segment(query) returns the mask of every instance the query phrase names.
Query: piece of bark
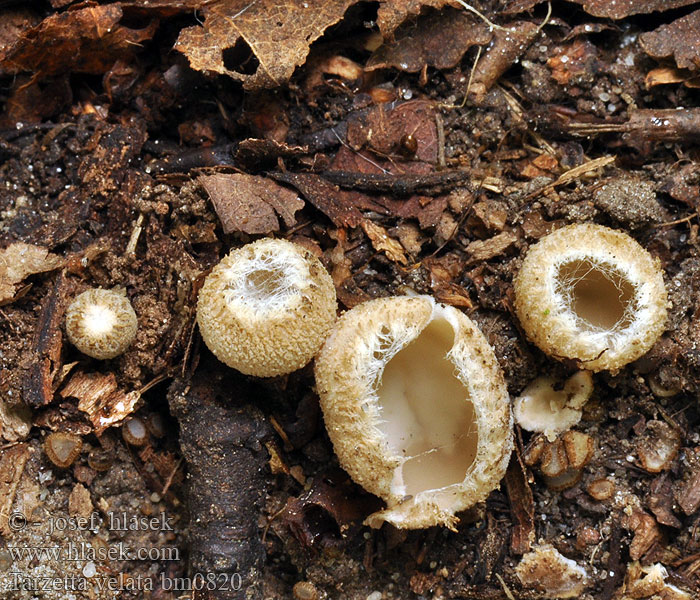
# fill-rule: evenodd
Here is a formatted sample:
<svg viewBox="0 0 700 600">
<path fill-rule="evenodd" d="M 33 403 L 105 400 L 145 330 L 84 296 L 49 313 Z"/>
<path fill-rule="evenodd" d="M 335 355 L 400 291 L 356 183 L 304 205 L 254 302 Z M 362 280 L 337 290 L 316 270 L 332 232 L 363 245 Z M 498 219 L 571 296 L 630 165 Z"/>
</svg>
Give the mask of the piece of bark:
<svg viewBox="0 0 700 600">
<path fill-rule="evenodd" d="M 532 542 L 534 538 L 534 499 L 531 487 L 528 482 L 527 470 L 520 455 L 520 451 L 517 447 L 511 458 L 505 477 L 506 490 L 510 502 L 513 525 L 510 545 L 512 553 L 520 555 L 530 551 Z"/>
<path fill-rule="evenodd" d="M 61 365 L 60 356 L 62 344 L 62 332 L 60 326 L 65 309 L 64 302 L 66 287 L 65 279 L 62 272 L 57 278 L 52 290 L 44 299 L 34 339 L 31 363 L 28 368 L 28 373 L 23 385 L 23 401 L 31 407 L 43 406 L 52 402 L 54 377 Z"/>
<path fill-rule="evenodd" d="M 271 428 L 263 415 L 253 404 L 261 395 L 239 375 L 228 373 L 210 358 L 205 358 L 191 378 L 174 380 L 168 394 L 170 408 L 180 425 L 180 446 L 188 468 L 186 493 L 190 516 L 189 545 L 191 576 L 200 573 L 206 578 L 208 574 L 223 578 L 240 577 L 241 587 L 237 590 L 202 590 L 197 600 L 260 600 L 262 596 L 262 568 L 264 564 L 264 551 L 258 527 L 260 507 L 269 485 L 268 455 L 263 442 L 271 436 Z"/>
<path fill-rule="evenodd" d="M 23 515 L 16 515 L 11 511 L 16 491 L 26 463 L 31 451 L 29 445 L 25 443 L 20 443 L 0 451 L 0 535 L 8 537 L 12 535 L 13 531 L 18 527 L 23 528 Z"/>
<path fill-rule="evenodd" d="M 690 478 L 682 487 L 677 496 L 678 503 L 680 507 L 686 515 L 690 515 L 696 512 L 700 506 L 700 465 L 694 472 Z"/>
<path fill-rule="evenodd" d="M 505 71 L 513 65 L 516 60 L 523 54 L 539 30 L 536 24 L 526 21 L 519 21 L 503 30 L 497 30 L 487 52 L 481 57 L 474 70 L 470 90 L 470 94 L 477 104 L 483 101 L 487 93 Z"/>
</svg>

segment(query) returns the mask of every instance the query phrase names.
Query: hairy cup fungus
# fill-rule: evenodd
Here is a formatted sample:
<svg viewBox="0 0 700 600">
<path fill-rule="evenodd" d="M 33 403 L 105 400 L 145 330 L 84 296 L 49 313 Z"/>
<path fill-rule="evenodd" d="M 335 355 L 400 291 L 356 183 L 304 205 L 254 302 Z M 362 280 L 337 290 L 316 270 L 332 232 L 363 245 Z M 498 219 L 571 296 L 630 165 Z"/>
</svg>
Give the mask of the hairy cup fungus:
<svg viewBox="0 0 700 600">
<path fill-rule="evenodd" d="M 336 301 L 335 288 L 330 276 L 321 263 L 311 252 L 296 244 L 284 240 L 263 239 L 234 250 L 217 264 L 207 277 L 200 292 L 197 308 L 197 319 L 202 337 L 208 347 L 219 360 L 245 374 L 261 377 L 270 377 L 289 373 L 306 365 L 318 351 L 336 317 Z"/>
<path fill-rule="evenodd" d="M 586 369 L 594 371 L 608 370 L 615 371 L 646 353 L 663 332 L 666 319 L 667 295 L 659 265 L 637 242 L 624 233 L 594 224 L 569 225 L 544 237 L 528 251 L 515 283 L 515 308 L 527 336 L 546 353 L 559 359 L 572 359 L 580 361 Z"/>
<path fill-rule="evenodd" d="M 59 432 L 54 432 L 47 436 L 44 443 L 44 449 L 47 456 L 53 464 L 61 468 L 68 468 L 80 454 L 82 447 L 82 439 L 78 436 L 69 433 Z"/>
<path fill-rule="evenodd" d="M 326 425 L 341 465 L 357 483 L 386 502 L 388 508 L 370 515 L 365 523 L 377 528 L 386 520 L 399 528 L 416 529 L 440 524 L 452 528 L 459 520 L 454 514 L 484 500 L 503 478 L 512 448 L 512 419 L 507 389 L 492 348 L 471 320 L 456 309 L 439 304 L 429 296 L 387 298 L 370 301 L 353 308 L 338 321 L 316 360 L 316 381 Z"/>
<path fill-rule="evenodd" d="M 136 314 L 123 289 L 110 290 L 95 288 L 86 291 L 77 296 L 69 306 L 66 313 L 66 333 L 71 343 L 84 354 L 100 360 L 111 359 L 123 353 L 133 341 L 136 335 L 138 326 Z"/>
</svg>

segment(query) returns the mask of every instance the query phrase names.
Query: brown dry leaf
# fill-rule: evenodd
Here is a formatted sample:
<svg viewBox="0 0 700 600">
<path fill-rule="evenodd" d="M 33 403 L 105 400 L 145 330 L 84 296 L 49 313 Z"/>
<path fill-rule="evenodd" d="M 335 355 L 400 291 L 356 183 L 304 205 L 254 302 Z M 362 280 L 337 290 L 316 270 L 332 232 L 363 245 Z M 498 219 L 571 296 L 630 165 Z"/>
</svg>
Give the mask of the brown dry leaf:
<svg viewBox="0 0 700 600">
<path fill-rule="evenodd" d="M 78 408 L 87 414 L 95 429 L 95 433 L 99 435 L 107 428 L 121 421 L 133 412 L 136 403 L 140 397 L 139 392 L 135 391 L 126 393 L 118 388 L 114 373 L 104 374 L 79 371 L 75 373 L 59 393 L 62 398 L 73 397 L 79 399 Z"/>
<path fill-rule="evenodd" d="M 370 71 L 383 68 L 391 67 L 408 72 L 418 72 L 427 65 L 440 69 L 449 69 L 455 66 L 471 46 L 487 44 L 493 36 L 484 21 L 476 21 L 474 17 L 465 11 L 448 8 L 419 18 L 416 22 L 402 26 L 397 31 L 394 39 L 385 43 L 377 49 L 367 62 L 366 70 Z"/>
<path fill-rule="evenodd" d="M 700 9 L 689 14 L 668 24 L 662 25 L 655 30 L 641 35 L 640 40 L 642 48 L 650 55 L 656 58 L 664 58 L 673 56 L 678 66 L 685 69 L 697 70 L 700 66 Z"/>
<path fill-rule="evenodd" d="M 389 236 L 385 228 L 365 218 L 361 223 L 361 227 L 369 238 L 376 251 L 385 253 L 388 258 L 393 262 L 403 264 L 407 264 L 408 260 L 399 241 L 394 239 Z"/>
<path fill-rule="evenodd" d="M 356 204 L 364 199 L 365 195 L 354 192 L 341 190 L 336 186 L 329 183 L 316 174 L 284 172 L 272 174 L 276 179 L 294 187 L 314 206 L 328 217 L 338 227 L 355 227 L 361 223 L 363 217 Z"/>
<path fill-rule="evenodd" d="M 138 50 L 142 42 L 151 38 L 159 25 L 155 19 L 142 29 L 132 29 L 119 24 L 123 14 L 121 7 L 114 3 L 103 6 L 93 6 L 51 15 L 36 26 L 22 32 L 14 44 L 0 49 L 0 74 L 7 75 L 33 71 L 42 76 L 51 76 L 66 72 L 101 74 L 108 70 L 117 59 L 123 59 Z"/>
<path fill-rule="evenodd" d="M 296 68 L 305 62 L 311 44 L 322 35 L 325 30 L 339 21 L 349 6 L 355 4 L 357 0 L 282 1 L 278 0 L 224 0 L 217 3 L 203 6 L 204 25 L 186 28 L 180 34 L 174 48 L 186 55 L 191 65 L 196 70 L 227 75 L 243 83 L 245 89 L 252 90 L 279 86 L 289 79 Z"/>
<path fill-rule="evenodd" d="M 440 9 L 446 6 L 450 6 L 458 8 L 459 4 L 453 0 L 383 0 L 381 3 L 377 13 L 377 24 L 381 32 L 385 38 L 389 38 L 393 33 L 408 17 L 417 16 L 424 7 L 430 7 L 436 9 Z"/>
<path fill-rule="evenodd" d="M 356 151 L 366 146 L 382 156 L 391 155 L 395 162 L 402 148 L 402 141 L 407 136 L 412 136 L 416 143 L 415 152 L 411 158 L 412 167 L 408 172 L 425 175 L 430 169 L 420 171 L 417 161 L 433 164 L 437 162 L 437 127 L 435 121 L 435 107 L 432 102 L 425 100 L 412 100 L 392 107 L 381 104 L 349 121 L 346 136 L 348 145 Z M 358 169 L 350 169 L 347 164 L 341 167 L 336 158 L 333 168 L 341 170 L 357 170 L 363 172 L 382 172 L 366 160 L 358 160 Z M 385 170 L 392 171 L 392 160 L 381 165 Z M 407 169 L 403 164 L 399 172 L 406 173 Z"/>
<path fill-rule="evenodd" d="M 296 222 L 294 214 L 304 206 L 304 202 L 292 191 L 266 178 L 244 174 L 219 174 L 198 176 L 198 181 L 208 193 L 223 227 L 224 233 L 240 231 L 250 234 L 266 234 L 280 229 L 277 215 L 281 216 L 286 226 L 291 228 Z"/>
<path fill-rule="evenodd" d="M 687 70 L 683 70 L 671 67 L 661 67 L 649 71 L 645 77 L 645 85 L 647 89 L 660 85 L 683 83 L 692 88 L 691 82 L 697 82 L 699 78 L 693 76 L 693 74 Z"/>
<path fill-rule="evenodd" d="M 698 0 L 571 0 L 582 5 L 585 11 L 594 16 L 615 19 L 621 19 L 631 15 L 666 11 L 694 4 Z M 503 13 L 514 14 L 526 11 L 546 0 L 510 0 L 503 9 Z"/>
<path fill-rule="evenodd" d="M 61 258 L 48 252 L 46 248 L 20 242 L 15 242 L 0 252 L 0 304 L 7 302 L 13 298 L 16 290 L 15 286 L 28 276 L 33 274 L 52 270 L 60 266 L 63 262 Z"/>
</svg>

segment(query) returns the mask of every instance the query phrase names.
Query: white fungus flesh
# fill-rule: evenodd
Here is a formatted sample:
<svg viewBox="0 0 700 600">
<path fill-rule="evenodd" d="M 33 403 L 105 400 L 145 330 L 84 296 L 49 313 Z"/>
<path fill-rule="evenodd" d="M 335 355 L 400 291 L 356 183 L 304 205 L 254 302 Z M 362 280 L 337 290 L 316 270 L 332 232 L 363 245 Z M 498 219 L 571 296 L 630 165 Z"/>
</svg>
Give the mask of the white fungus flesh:
<svg viewBox="0 0 700 600">
<path fill-rule="evenodd" d="M 72 344 L 83 353 L 91 357 L 102 360 L 114 358 L 126 351 L 136 336 L 138 325 L 137 318 L 132 306 L 126 295 L 124 290 L 110 290 L 94 288 L 86 291 L 77 296 L 69 306 L 66 312 L 66 333 Z"/>
<path fill-rule="evenodd" d="M 580 371 L 568 378 L 560 390 L 554 378 L 541 376 L 532 381 L 514 402 L 513 408 L 515 420 L 522 428 L 528 431 L 544 433 L 551 443 L 559 434 L 568 430 L 580 421 L 583 407 L 589 399 L 593 390 L 593 381 L 590 371 Z"/>
<path fill-rule="evenodd" d="M 662 272 L 657 261 L 633 239 L 624 233 L 594 224 L 569 225 L 544 237 L 528 251 L 515 283 L 515 308 L 527 336 L 546 353 L 558 359 L 572 359 L 580 362 L 583 368 L 594 371 L 609 370 L 613 372 L 646 353 L 663 332 L 666 320 L 667 298 Z"/>
<path fill-rule="evenodd" d="M 386 501 L 386 509 L 370 515 L 366 522 L 375 528 L 387 521 L 400 528 L 422 528 L 441 524 L 452 528 L 459 521 L 454 514 L 484 500 L 503 478 L 512 448 L 512 420 L 505 382 L 491 347 L 473 323 L 460 311 L 437 303 L 429 296 L 378 299 L 355 307 L 339 320 L 316 360 L 316 380 L 326 425 L 341 465 L 362 487 Z"/>
<path fill-rule="evenodd" d="M 306 365 L 318 351 L 336 317 L 336 302 L 335 289 L 330 276 L 321 263 L 311 252 L 296 244 L 284 240 L 262 239 L 233 251 L 218 263 L 207 277 L 199 295 L 197 314 L 199 328 L 206 345 L 219 360 L 245 374 L 261 377 L 270 377 L 289 373 Z"/>
</svg>

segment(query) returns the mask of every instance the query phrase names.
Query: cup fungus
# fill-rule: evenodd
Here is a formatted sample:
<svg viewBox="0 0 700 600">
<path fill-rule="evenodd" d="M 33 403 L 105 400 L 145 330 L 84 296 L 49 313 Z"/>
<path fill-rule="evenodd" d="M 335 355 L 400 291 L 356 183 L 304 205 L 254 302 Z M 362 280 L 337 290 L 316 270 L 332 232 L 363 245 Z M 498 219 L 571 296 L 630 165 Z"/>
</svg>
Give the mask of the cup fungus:
<svg viewBox="0 0 700 600">
<path fill-rule="evenodd" d="M 341 464 L 358 484 L 384 500 L 388 508 L 370 515 L 365 523 L 378 528 L 385 520 L 400 528 L 415 529 L 441 524 L 451 528 L 459 521 L 454 514 L 484 500 L 504 476 L 512 446 L 512 417 L 505 382 L 491 347 L 476 326 L 462 313 L 427 296 L 376 299 L 353 308 L 338 321 L 316 360 L 316 380 L 327 429 Z"/>
<path fill-rule="evenodd" d="M 217 264 L 207 277 L 200 292 L 197 309 L 197 318 L 201 334 L 207 346 L 219 360 L 245 374 L 261 377 L 270 377 L 289 373 L 306 365 L 318 351 L 336 317 L 336 295 L 332 279 L 319 260 L 305 248 L 285 240 L 263 239 L 234 250 Z"/>
<path fill-rule="evenodd" d="M 515 308 L 527 336 L 546 353 L 560 359 L 573 359 L 582 362 L 584 368 L 594 371 L 608 370 L 615 371 L 646 353 L 663 332 L 666 319 L 667 295 L 659 265 L 637 242 L 624 233 L 594 224 L 569 225 L 544 237 L 528 251 L 515 283 Z"/>
<path fill-rule="evenodd" d="M 138 326 L 136 314 L 123 289 L 110 290 L 95 288 L 86 291 L 77 296 L 69 306 L 66 313 L 66 333 L 71 343 L 84 354 L 100 360 L 111 359 L 123 353 L 133 341 L 136 335 Z"/>
</svg>

